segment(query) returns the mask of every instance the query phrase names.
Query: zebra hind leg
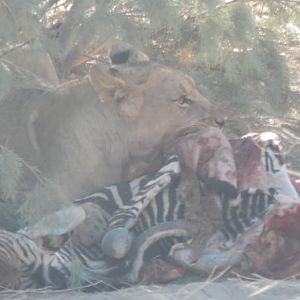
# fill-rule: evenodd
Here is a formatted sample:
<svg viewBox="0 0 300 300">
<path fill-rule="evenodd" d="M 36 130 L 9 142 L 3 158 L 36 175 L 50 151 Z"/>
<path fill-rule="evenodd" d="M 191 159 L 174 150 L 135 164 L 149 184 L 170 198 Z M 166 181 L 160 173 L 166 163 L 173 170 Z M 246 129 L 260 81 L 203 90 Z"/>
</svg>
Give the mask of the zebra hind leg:
<svg viewBox="0 0 300 300">
<path fill-rule="evenodd" d="M 151 175 L 147 175 L 140 178 L 138 184 L 139 187 L 137 192 L 131 200 L 122 208 L 114 212 L 109 221 L 109 226 L 110 228 L 104 236 L 102 240 L 102 249 L 105 254 L 110 257 L 119 259 L 125 257 L 131 247 L 133 238 L 131 233 L 129 230 L 135 226 L 138 221 L 140 216 L 150 203 L 151 201 L 155 201 L 155 197 L 162 191 L 172 184 L 172 180 L 177 177 L 180 171 L 180 165 L 177 156 L 171 156 L 166 164 L 156 173 Z"/>
<path fill-rule="evenodd" d="M 171 221 L 159 224 L 151 227 L 143 232 L 134 240 L 132 248 L 129 254 L 129 264 L 127 270 L 128 270 L 124 276 L 123 281 L 131 284 L 138 283 L 139 279 L 140 272 L 144 264 L 144 260 L 146 252 L 150 247 L 156 243 L 161 240 L 169 237 L 176 238 L 190 238 L 191 227 L 188 223 L 183 220 L 178 220 L 176 221 Z M 159 243 L 157 247 L 160 247 Z"/>
</svg>

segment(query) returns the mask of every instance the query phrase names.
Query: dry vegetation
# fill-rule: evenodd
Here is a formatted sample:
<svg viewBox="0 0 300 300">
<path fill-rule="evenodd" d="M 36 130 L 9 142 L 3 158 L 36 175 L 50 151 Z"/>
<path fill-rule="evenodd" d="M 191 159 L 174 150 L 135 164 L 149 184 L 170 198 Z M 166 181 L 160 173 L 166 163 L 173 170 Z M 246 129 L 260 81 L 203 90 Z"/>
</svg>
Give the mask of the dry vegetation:
<svg viewBox="0 0 300 300">
<path fill-rule="evenodd" d="M 140 286 L 118 291 L 98 293 L 94 294 L 88 294 L 73 290 L 61 291 L 41 290 L 13 292 L 1 292 L 0 297 L 4 300 L 64 300 L 68 299 L 73 300 L 95 300 L 100 298 L 104 300 L 138 300 L 142 299 L 149 300 L 204 300 L 208 299 L 217 300 L 241 300 L 247 298 L 258 300 L 266 300 L 297 299 L 300 291 L 299 281 L 295 280 L 283 281 L 274 281 L 259 277 L 254 277 L 250 279 L 232 278 L 226 280 L 210 278 L 208 281 L 196 282 L 197 278 L 191 278 L 180 283 L 171 284 L 164 286 Z"/>
</svg>

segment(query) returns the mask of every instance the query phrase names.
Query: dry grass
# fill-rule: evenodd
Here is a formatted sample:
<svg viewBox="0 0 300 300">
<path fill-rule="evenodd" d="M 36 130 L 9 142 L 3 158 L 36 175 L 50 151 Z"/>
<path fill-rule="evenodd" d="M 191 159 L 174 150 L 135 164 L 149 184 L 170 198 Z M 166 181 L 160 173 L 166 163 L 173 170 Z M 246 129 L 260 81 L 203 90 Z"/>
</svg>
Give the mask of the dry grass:
<svg viewBox="0 0 300 300">
<path fill-rule="evenodd" d="M 0 300 L 61 300 L 66 299 L 75 300 L 122 300 L 120 299 L 129 300 L 203 300 L 240 300 L 248 298 L 253 299 L 263 300 L 300 299 L 300 281 L 295 280 L 283 281 L 276 281 L 256 276 L 247 279 L 243 278 L 231 278 L 220 281 L 220 276 L 201 282 L 189 282 L 182 284 L 170 284 L 166 286 L 139 286 L 112 292 L 96 293 L 84 293 L 74 290 L 56 291 L 44 289 L 40 290 L 18 291 L 0 292 Z"/>
</svg>

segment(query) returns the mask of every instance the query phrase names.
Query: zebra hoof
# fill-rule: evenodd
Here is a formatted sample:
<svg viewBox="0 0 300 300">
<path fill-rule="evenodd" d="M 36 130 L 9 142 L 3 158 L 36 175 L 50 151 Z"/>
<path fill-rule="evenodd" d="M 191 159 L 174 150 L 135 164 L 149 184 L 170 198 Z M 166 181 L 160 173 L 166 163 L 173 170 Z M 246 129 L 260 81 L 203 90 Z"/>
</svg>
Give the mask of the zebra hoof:
<svg viewBox="0 0 300 300">
<path fill-rule="evenodd" d="M 129 232 L 127 228 L 116 228 L 107 232 L 103 237 L 101 246 L 103 251 L 105 255 L 110 256 L 108 257 L 119 259 L 124 257 L 128 252 L 131 247 L 132 243 L 132 236 Z"/>
</svg>

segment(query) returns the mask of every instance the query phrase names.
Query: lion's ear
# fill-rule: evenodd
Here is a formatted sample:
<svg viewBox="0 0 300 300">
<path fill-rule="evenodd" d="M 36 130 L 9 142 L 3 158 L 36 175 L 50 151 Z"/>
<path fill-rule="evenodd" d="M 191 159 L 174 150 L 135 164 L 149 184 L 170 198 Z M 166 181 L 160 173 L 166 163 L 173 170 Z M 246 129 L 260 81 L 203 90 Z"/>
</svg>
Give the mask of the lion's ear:
<svg viewBox="0 0 300 300">
<path fill-rule="evenodd" d="M 114 65 L 129 64 L 127 65 L 138 63 L 145 62 L 149 61 L 149 57 L 144 53 L 143 52 L 138 50 L 127 44 L 121 43 L 116 43 L 111 46 L 109 53 L 109 56 L 112 64 Z"/>
<path fill-rule="evenodd" d="M 120 72 L 115 68 L 109 68 L 95 65 L 90 69 L 89 78 L 90 81 L 98 93 L 101 101 L 107 103 L 114 104 L 120 98 L 124 97 L 127 92 L 127 87 L 125 81 L 121 79 Z"/>
<path fill-rule="evenodd" d="M 122 73 L 116 68 L 110 68 L 105 70 L 102 66 L 94 66 L 90 71 L 90 81 L 97 91 L 102 102 L 113 105 L 117 110 L 121 116 L 125 118 L 130 120 L 134 120 L 139 114 L 144 102 L 143 97 L 134 95 L 130 92 L 133 87 L 128 85 L 122 78 Z"/>
</svg>

